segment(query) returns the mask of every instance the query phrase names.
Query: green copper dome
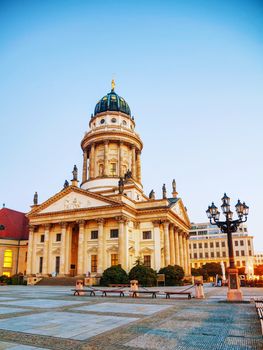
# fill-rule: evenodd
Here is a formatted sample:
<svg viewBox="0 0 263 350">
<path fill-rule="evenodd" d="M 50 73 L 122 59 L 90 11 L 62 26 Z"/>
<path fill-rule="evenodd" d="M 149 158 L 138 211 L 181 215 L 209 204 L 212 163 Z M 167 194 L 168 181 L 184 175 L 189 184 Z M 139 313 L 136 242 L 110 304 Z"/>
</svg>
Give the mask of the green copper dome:
<svg viewBox="0 0 263 350">
<path fill-rule="evenodd" d="M 113 80 L 112 84 L 112 88 L 110 93 L 100 99 L 98 103 L 96 104 L 94 112 L 94 116 L 97 114 L 107 111 L 118 111 L 126 114 L 130 116 L 131 116 L 131 114 L 129 106 L 125 100 L 117 94 L 116 94 L 114 90 L 115 84 Z"/>
</svg>

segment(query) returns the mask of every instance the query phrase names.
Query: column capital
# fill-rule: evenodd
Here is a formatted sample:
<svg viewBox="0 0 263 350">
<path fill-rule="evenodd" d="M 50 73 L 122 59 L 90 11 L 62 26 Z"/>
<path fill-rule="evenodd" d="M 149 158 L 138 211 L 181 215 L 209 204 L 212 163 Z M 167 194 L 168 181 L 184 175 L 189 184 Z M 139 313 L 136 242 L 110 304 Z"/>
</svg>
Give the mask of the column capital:
<svg viewBox="0 0 263 350">
<path fill-rule="evenodd" d="M 159 227 L 161 222 L 160 220 L 155 220 L 153 221 L 152 222 L 153 226 L 155 227 Z"/>
<path fill-rule="evenodd" d="M 68 224 L 67 222 L 61 222 L 59 223 L 62 229 L 65 228 L 67 228 Z"/>
<path fill-rule="evenodd" d="M 105 223 L 105 219 L 103 218 L 100 218 L 96 219 L 96 220 L 99 225 L 103 225 Z"/>
<path fill-rule="evenodd" d="M 138 221 L 134 221 L 133 224 L 135 229 L 138 229 L 140 226 L 140 222 Z"/>
<path fill-rule="evenodd" d="M 123 215 L 115 217 L 115 220 L 121 223 L 127 223 L 128 222 L 128 218 L 126 216 Z"/>
<path fill-rule="evenodd" d="M 170 223 L 168 220 L 166 220 L 162 222 L 165 228 L 168 228 Z"/>
<path fill-rule="evenodd" d="M 46 230 L 50 230 L 50 229 L 52 225 L 49 223 L 48 224 L 44 224 L 45 231 Z"/>
<path fill-rule="evenodd" d="M 84 220 L 79 220 L 75 222 L 79 225 L 85 225 L 86 221 Z"/>
<path fill-rule="evenodd" d="M 30 224 L 28 225 L 29 231 L 33 233 L 35 228 L 35 225 Z"/>
<path fill-rule="evenodd" d="M 109 140 L 105 140 L 103 141 L 104 145 L 108 145 L 109 144 Z"/>
</svg>

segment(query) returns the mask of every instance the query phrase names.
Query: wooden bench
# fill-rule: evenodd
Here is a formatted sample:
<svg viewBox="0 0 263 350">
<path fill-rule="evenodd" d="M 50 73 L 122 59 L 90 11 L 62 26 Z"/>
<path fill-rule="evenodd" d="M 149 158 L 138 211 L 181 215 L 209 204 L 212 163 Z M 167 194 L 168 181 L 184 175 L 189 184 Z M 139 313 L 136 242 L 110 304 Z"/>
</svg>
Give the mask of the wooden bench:
<svg viewBox="0 0 263 350">
<path fill-rule="evenodd" d="M 103 293 L 102 294 L 101 296 L 103 297 L 107 297 L 108 292 L 110 294 L 119 293 L 120 298 L 121 297 L 124 297 L 124 291 L 122 290 L 110 289 L 112 290 L 98 290 Z"/>
<path fill-rule="evenodd" d="M 166 294 L 166 299 L 170 299 L 170 296 L 173 295 L 187 295 L 187 298 L 190 299 L 192 298 L 191 293 L 192 292 L 184 292 L 168 291 L 163 292 Z"/>
<path fill-rule="evenodd" d="M 256 302 L 255 304 L 257 313 L 260 321 L 261 323 L 261 331 L 263 335 L 263 303 L 261 302 Z"/>
<path fill-rule="evenodd" d="M 109 287 L 116 287 L 120 288 L 121 286 L 121 288 L 130 287 L 130 284 L 109 284 Z"/>
<path fill-rule="evenodd" d="M 136 298 L 137 296 L 137 294 L 151 294 L 152 296 L 152 298 L 156 298 L 157 293 L 159 293 L 159 291 L 147 290 L 143 290 L 131 291 L 130 289 L 129 293 L 131 293 L 132 298 Z"/>
<path fill-rule="evenodd" d="M 72 289 L 73 293 L 74 291 L 73 295 L 76 296 L 78 296 L 83 295 L 79 293 L 91 293 L 88 295 L 93 296 L 95 296 L 95 291 L 91 289 Z"/>
</svg>

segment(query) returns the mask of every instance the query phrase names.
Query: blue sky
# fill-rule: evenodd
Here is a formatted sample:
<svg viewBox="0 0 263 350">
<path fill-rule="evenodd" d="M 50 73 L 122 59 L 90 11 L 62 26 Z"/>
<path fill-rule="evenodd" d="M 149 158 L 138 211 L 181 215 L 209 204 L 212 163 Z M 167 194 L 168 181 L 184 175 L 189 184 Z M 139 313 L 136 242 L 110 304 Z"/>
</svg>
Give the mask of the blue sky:
<svg viewBox="0 0 263 350">
<path fill-rule="evenodd" d="M 238 198 L 245 200 L 250 207 L 248 229 L 255 237 L 255 251 L 263 251 L 263 239 L 261 217 L 263 190 L 262 139 L 263 117 L 263 5 L 261 1 L 91 1 L 8 1 L 0 0 L 0 157 L 2 170 L 0 174 L 0 203 L 17 210 L 28 211 L 35 191 L 38 191 L 41 202 L 61 189 L 65 179 L 71 179 L 71 173 L 74 163 L 81 169 L 82 165 L 82 155 L 80 143 L 97 100 L 109 91 L 112 77 L 116 79 L 116 91 L 127 100 L 137 123 L 136 127 L 144 143 L 142 158 L 142 172 L 144 188 L 147 195 L 153 187 L 160 198 L 163 182 L 170 193 L 172 179 L 176 178 L 178 191 L 188 209 L 190 219 L 194 222 L 206 221 L 205 211 L 212 200 L 218 205 L 224 192 L 231 196 L 233 206 Z"/>
</svg>

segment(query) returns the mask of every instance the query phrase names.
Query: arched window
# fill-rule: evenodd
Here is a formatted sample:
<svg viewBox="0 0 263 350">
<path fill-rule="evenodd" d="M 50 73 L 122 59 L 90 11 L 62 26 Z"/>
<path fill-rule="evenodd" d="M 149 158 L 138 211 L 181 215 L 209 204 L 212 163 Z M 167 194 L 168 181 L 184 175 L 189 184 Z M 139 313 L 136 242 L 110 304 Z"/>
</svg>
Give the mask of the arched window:
<svg viewBox="0 0 263 350">
<path fill-rule="evenodd" d="M 12 250 L 8 249 L 6 249 L 4 253 L 4 265 L 3 267 L 11 268 L 12 266 Z"/>
</svg>

